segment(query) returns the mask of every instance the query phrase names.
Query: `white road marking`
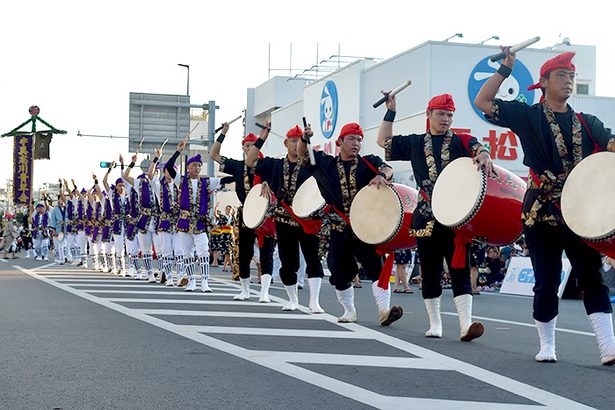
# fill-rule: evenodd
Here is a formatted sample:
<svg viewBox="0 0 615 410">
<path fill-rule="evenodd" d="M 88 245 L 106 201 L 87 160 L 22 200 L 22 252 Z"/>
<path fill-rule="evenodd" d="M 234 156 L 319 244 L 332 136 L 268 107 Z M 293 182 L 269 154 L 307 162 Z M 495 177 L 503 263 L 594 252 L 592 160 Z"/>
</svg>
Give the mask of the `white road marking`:
<svg viewBox="0 0 615 410">
<path fill-rule="evenodd" d="M 457 409 L 462 405 L 467 405 L 477 409 L 491 409 L 495 407 L 509 409 L 535 409 L 543 406 L 488 402 L 467 402 L 455 400 L 386 396 L 292 364 L 286 361 L 228 343 L 210 336 L 190 330 L 185 326 L 173 324 L 146 314 L 141 310 L 130 309 L 107 299 L 102 299 L 66 285 L 41 276 L 33 271 L 14 266 L 17 269 L 44 282 L 87 300 L 200 343 L 260 365 L 343 396 L 380 409 L 405 408 Z M 590 407 L 464 362 L 460 361 L 365 327 L 355 324 L 344 324 L 343 327 L 423 359 L 437 366 L 466 375 L 483 382 L 512 393 L 552 409 L 586 409 Z M 330 315 L 324 314 L 313 317 L 329 321 L 335 319 Z M 284 300 L 272 296 L 272 300 Z M 157 303 L 165 303 L 158 300 Z M 209 312 L 215 314 L 220 312 Z"/>
<path fill-rule="evenodd" d="M 178 296 L 192 296 L 215 297 L 226 297 L 231 299 L 237 293 L 225 293 L 221 292 L 205 293 L 201 292 L 200 290 L 195 292 L 189 292 L 181 291 L 182 288 L 164 288 L 167 290 L 151 291 L 142 291 L 120 290 L 108 290 L 86 289 L 81 289 L 91 294 L 114 294 L 147 295 L 163 295 L 167 296 L 171 295 Z M 175 289 L 175 291 L 170 291 L 171 289 Z"/>
<path fill-rule="evenodd" d="M 536 328 L 535 324 L 513 321 L 506 320 L 500 319 L 473 315 L 472 318 L 475 319 L 494 322 L 498 323 L 502 323 L 532 328 Z M 579 335 L 595 337 L 594 333 L 575 330 L 571 329 L 561 328 L 556 328 L 555 330 L 563 333 L 567 333 Z M 458 316 L 457 313 L 451 312 L 441 312 L 442 315 Z"/>
<path fill-rule="evenodd" d="M 261 328 L 244 327 L 210 326 L 184 325 L 178 325 L 183 329 L 200 333 L 215 334 L 239 334 L 244 335 L 267 336 L 294 337 L 316 337 L 323 338 L 358 339 L 371 339 L 371 337 L 355 333 L 357 332 L 345 331 L 315 330 L 299 329 Z"/>
<path fill-rule="evenodd" d="M 261 351 L 258 351 L 258 354 L 267 355 L 273 358 L 291 363 L 328 364 L 337 365 L 362 366 L 399 368 L 437 370 L 451 370 L 448 368 L 428 361 L 422 358 L 393 357 L 387 356 L 378 356 L 356 355 L 344 354 L 346 355 L 321 353 Z"/>
<path fill-rule="evenodd" d="M 209 305 L 220 305 L 243 306 L 261 306 L 265 305 L 258 302 L 254 302 L 227 300 L 192 300 L 170 299 L 151 299 L 129 298 L 108 298 L 107 300 L 116 303 L 151 303 L 174 304 L 186 304 Z M 281 306 L 281 303 L 269 303 L 268 306 Z M 200 290 L 193 292 L 200 292 Z"/>
<path fill-rule="evenodd" d="M 244 318 L 263 319 L 281 319 L 304 320 L 323 320 L 319 315 L 306 315 L 283 313 L 270 313 L 248 312 L 218 311 L 198 311 L 184 310 L 162 309 L 131 309 L 143 314 L 155 316 L 161 315 L 178 316 L 214 317 Z M 268 304 L 264 304 L 265 307 Z"/>
</svg>

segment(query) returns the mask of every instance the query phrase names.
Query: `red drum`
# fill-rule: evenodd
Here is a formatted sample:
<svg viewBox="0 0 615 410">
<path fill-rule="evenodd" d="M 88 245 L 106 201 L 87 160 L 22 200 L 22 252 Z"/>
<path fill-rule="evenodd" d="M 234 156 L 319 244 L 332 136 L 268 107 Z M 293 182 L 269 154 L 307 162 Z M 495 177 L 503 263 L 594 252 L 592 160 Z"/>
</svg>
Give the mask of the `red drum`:
<svg viewBox="0 0 615 410">
<path fill-rule="evenodd" d="M 350 208 L 350 220 L 353 231 L 360 240 L 366 243 L 376 245 L 379 251 L 391 251 L 416 247 L 416 238 L 410 235 L 412 216 L 417 204 L 418 193 L 416 189 L 400 184 L 393 184 L 379 189 L 374 186 L 366 186 L 357 193 Z"/>
<path fill-rule="evenodd" d="M 261 184 L 255 184 L 250 190 L 246 197 L 243 208 L 243 221 L 246 226 L 251 229 L 255 229 L 257 233 L 266 236 L 275 236 L 275 227 L 273 213 L 274 203 L 270 202 L 267 198 L 261 195 Z"/>
<path fill-rule="evenodd" d="M 609 257 L 615 258 L 615 185 L 613 181 L 615 174 L 615 153 L 609 152 L 600 152 L 591 155 L 582 160 L 570 173 L 563 187 L 561 198 L 561 209 L 563 218 L 570 229 L 576 234 L 585 240 L 588 244 Z"/>
<path fill-rule="evenodd" d="M 483 170 L 477 171 L 476 167 L 471 158 L 464 157 L 456 159 L 446 166 L 438 178 L 435 184 L 432 197 L 432 208 L 434 216 L 438 222 L 455 230 L 462 237 L 477 238 L 493 245 L 504 245 L 513 242 L 520 236 L 522 231 L 521 212 L 523 199 L 526 189 L 526 183 L 518 176 L 501 167 L 494 165 L 497 176 L 487 177 Z"/>
<path fill-rule="evenodd" d="M 310 177 L 298 188 L 293 199 L 292 210 L 298 218 L 302 219 L 302 223 L 304 230 L 312 232 L 318 232 L 322 224 L 322 214 L 326 205 L 326 203 L 319 190 L 316 179 L 314 177 Z"/>
</svg>

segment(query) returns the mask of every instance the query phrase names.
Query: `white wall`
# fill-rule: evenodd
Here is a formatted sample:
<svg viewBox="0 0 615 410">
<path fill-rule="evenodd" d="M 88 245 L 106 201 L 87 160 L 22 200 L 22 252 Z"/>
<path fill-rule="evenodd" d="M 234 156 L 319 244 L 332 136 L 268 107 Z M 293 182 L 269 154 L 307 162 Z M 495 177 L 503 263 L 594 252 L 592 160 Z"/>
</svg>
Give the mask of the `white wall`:
<svg viewBox="0 0 615 410">
<path fill-rule="evenodd" d="M 275 111 L 271 113 L 272 132 L 268 138 L 262 149 L 263 154 L 267 156 L 273 156 L 277 157 L 286 155 L 287 150 L 284 144 L 284 138 L 287 132 L 296 125 L 298 125 L 303 128 L 302 122 L 303 110 L 303 100 L 300 100 Z M 279 134 L 279 136 L 272 134 L 274 133 Z"/>
<path fill-rule="evenodd" d="M 371 153 L 384 156 L 384 152 L 375 142 L 378 127 L 386 110 L 385 105 L 373 110 L 372 105 L 380 96 L 380 89 L 390 90 L 408 79 L 413 81 L 412 85 L 397 96 L 397 114 L 394 130 L 395 134 L 422 133 L 425 129 L 425 109 L 429 100 L 433 96 L 444 93 L 452 94 L 457 108 L 453 128 L 464 129 L 476 137 L 481 143 L 488 145 L 492 135 L 496 142 L 504 142 L 492 154 L 496 163 L 521 176 L 527 175 L 527 169 L 522 163 L 523 155 L 518 137 L 509 131 L 486 122 L 474 109 L 469 89 L 479 86 L 496 71 L 498 65 L 477 66 L 482 60 L 499 51 L 499 47 L 458 43 L 428 42 L 377 64 L 370 60 L 358 61 L 304 88 L 302 100 L 293 102 L 271 113 L 273 129 L 282 135 L 295 124 L 301 125 L 301 116 L 305 115 L 315 132 L 314 145 L 333 147 L 342 125 L 349 122 L 359 122 L 365 131 L 362 154 Z M 513 87 L 515 97 L 529 85 L 537 82 L 541 65 L 547 60 L 564 51 L 579 51 L 575 61 L 580 79 L 590 82 L 590 93 L 595 87 L 595 46 L 568 46 L 559 50 L 526 49 L 518 53 L 518 61 L 510 81 L 501 91 Z M 320 102 L 324 84 L 329 80 L 334 82 L 338 92 L 338 110 L 337 123 L 333 135 L 327 140 L 320 130 Z M 615 98 L 575 96 L 569 102 L 576 111 L 584 111 L 599 116 L 610 128 L 615 128 Z M 285 150 L 281 141 L 267 143 L 265 152 L 269 155 L 283 155 Z M 391 164 L 399 175 L 410 172 L 409 164 L 401 162 Z M 541 93 L 537 90 L 532 97 L 534 102 L 538 102 Z M 522 77 L 523 65 L 527 68 L 526 79 Z M 516 78 L 525 83 L 515 85 Z M 472 73 L 477 70 L 488 74 Z M 480 81 L 473 80 L 476 76 L 480 77 Z M 294 96 L 295 88 L 290 93 Z"/>
<path fill-rule="evenodd" d="M 335 141 L 343 125 L 350 122 L 359 122 L 361 108 L 363 101 L 361 94 L 361 79 L 363 71 L 368 67 L 374 63 L 369 60 L 360 60 L 345 67 L 335 73 L 309 85 L 304 89 L 303 104 L 303 108 L 307 121 L 312 124 L 314 135 L 312 142 L 315 145 L 327 145 L 330 147 L 335 147 Z M 338 109 L 335 128 L 330 138 L 325 138 L 320 126 L 320 119 L 321 97 L 323 92 L 323 88 L 328 81 L 333 81 L 337 90 L 338 102 Z"/>
<path fill-rule="evenodd" d="M 429 97 L 430 57 L 430 46 L 422 45 L 384 61 L 365 70 L 362 83 L 362 93 L 364 97 L 361 103 L 361 124 L 365 127 L 370 127 L 381 122 L 383 117 L 386 112 L 386 108 L 384 104 L 374 110 L 372 104 L 382 96 L 381 90 L 387 91 L 395 88 L 407 80 L 411 80 L 412 84 L 396 96 L 397 103 L 399 112 L 397 118 L 410 115 L 424 110 Z M 412 133 L 424 131 L 424 126 L 416 130 L 404 128 L 402 124 L 396 124 L 400 133 Z"/>
</svg>

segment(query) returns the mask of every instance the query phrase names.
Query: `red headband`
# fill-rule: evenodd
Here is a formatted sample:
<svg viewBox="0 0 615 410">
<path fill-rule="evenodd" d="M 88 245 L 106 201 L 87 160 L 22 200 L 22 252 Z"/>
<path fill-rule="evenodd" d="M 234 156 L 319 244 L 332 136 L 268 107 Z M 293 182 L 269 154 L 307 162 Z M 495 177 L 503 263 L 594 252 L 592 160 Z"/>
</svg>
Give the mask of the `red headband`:
<svg viewBox="0 0 615 410">
<path fill-rule="evenodd" d="M 452 96 L 449 94 L 443 94 L 434 97 L 430 100 L 428 105 L 427 110 L 428 111 L 436 109 L 450 111 L 455 111 L 455 105 Z"/>
<path fill-rule="evenodd" d="M 249 133 L 242 141 L 242 145 L 246 143 L 247 142 L 256 142 L 258 138 L 255 134 L 251 133 Z"/>
<path fill-rule="evenodd" d="M 295 127 L 291 129 L 286 133 L 286 137 L 289 138 L 301 138 L 303 134 L 303 132 L 301 128 L 297 125 Z"/>
<path fill-rule="evenodd" d="M 341 141 L 345 136 L 350 135 L 358 135 L 362 137 L 364 137 L 363 131 L 359 124 L 355 123 L 349 123 L 345 125 L 344 125 L 341 130 L 337 140 L 336 143 L 338 146 L 341 145 Z"/>
<path fill-rule="evenodd" d="M 540 73 L 540 79 L 546 77 L 548 73 L 557 69 L 565 69 L 573 71 L 576 71 L 576 66 L 572 63 L 572 59 L 575 55 L 575 52 L 566 52 L 555 57 L 547 61 L 541 66 Z M 528 87 L 528 90 L 538 89 L 541 88 L 540 80 L 535 84 Z"/>
</svg>

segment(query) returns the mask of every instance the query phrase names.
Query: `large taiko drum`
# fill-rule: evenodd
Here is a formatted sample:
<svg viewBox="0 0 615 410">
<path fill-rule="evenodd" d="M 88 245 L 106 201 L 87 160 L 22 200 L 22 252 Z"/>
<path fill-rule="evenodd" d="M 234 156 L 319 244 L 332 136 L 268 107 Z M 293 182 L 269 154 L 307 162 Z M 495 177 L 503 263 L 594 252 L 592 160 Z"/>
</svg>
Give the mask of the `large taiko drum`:
<svg viewBox="0 0 615 410">
<path fill-rule="evenodd" d="M 297 190 L 293 199 L 292 208 L 293 211 L 297 217 L 303 219 L 302 223 L 309 226 L 312 230 L 317 232 L 322 224 L 322 214 L 324 211 L 326 203 L 319 190 L 316 179 L 313 177 L 309 177 Z"/>
<path fill-rule="evenodd" d="M 561 209 L 563 218 L 570 229 L 593 247 L 611 258 L 615 258 L 615 153 L 609 152 L 600 152 L 591 155 L 581 161 L 570 173 L 563 187 L 561 198 Z"/>
<path fill-rule="evenodd" d="M 261 195 L 262 184 L 255 184 L 250 190 L 245 199 L 242 214 L 244 223 L 248 228 L 257 230 L 257 234 L 262 234 L 265 236 L 275 236 L 275 226 L 273 214 L 274 203 L 267 198 Z"/>
<path fill-rule="evenodd" d="M 374 186 L 366 186 L 357 193 L 350 208 L 350 223 L 353 231 L 360 240 L 366 243 L 376 245 L 379 250 L 388 251 L 408 249 L 416 246 L 416 238 L 410 235 L 412 216 L 417 204 L 418 193 L 416 189 L 400 184 L 393 184 L 389 186 L 382 186 L 378 189 Z"/>
<path fill-rule="evenodd" d="M 521 212 L 523 199 L 526 189 L 526 183 L 518 176 L 501 167 L 494 165 L 497 176 L 492 176 L 488 178 L 483 170 L 477 171 L 476 167 L 471 158 L 464 157 L 456 159 L 443 169 L 434 186 L 432 197 L 432 208 L 434 216 L 438 222 L 459 232 L 465 237 L 476 238 L 493 245 L 504 245 L 513 242 L 520 236 L 522 231 Z"/>
</svg>

